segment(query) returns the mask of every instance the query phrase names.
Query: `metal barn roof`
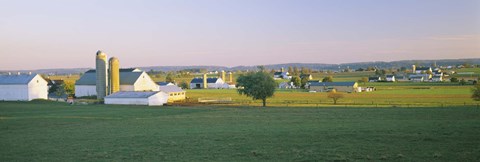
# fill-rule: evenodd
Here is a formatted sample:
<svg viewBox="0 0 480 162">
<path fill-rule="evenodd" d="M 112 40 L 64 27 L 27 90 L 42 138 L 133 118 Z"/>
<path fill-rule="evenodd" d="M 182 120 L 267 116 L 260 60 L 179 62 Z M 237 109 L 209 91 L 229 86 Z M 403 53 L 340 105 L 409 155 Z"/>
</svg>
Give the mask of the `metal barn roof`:
<svg viewBox="0 0 480 162">
<path fill-rule="evenodd" d="M 142 74 L 144 72 L 120 72 L 120 85 L 133 85 L 138 79 Z M 95 70 L 89 70 L 78 80 L 76 81 L 75 85 L 96 85 L 96 74 Z"/>
<path fill-rule="evenodd" d="M 160 85 L 159 90 L 167 93 L 176 92 L 182 92 L 185 91 L 180 88 L 180 87 L 173 85 L 169 85 L 167 86 L 161 86 Z"/>
<path fill-rule="evenodd" d="M 0 84 L 4 85 L 7 84 L 27 84 L 38 74 L 33 74 L 31 75 L 0 75 Z"/>
<path fill-rule="evenodd" d="M 115 93 L 114 93 L 105 97 L 106 98 L 147 98 L 156 94 L 160 92 L 159 91 L 151 92 L 145 92 L 127 91 L 120 91 Z"/>
<path fill-rule="evenodd" d="M 189 83 L 203 83 L 203 78 L 195 78 Z M 207 78 L 207 83 L 216 83 L 218 79 L 219 78 Z"/>
</svg>

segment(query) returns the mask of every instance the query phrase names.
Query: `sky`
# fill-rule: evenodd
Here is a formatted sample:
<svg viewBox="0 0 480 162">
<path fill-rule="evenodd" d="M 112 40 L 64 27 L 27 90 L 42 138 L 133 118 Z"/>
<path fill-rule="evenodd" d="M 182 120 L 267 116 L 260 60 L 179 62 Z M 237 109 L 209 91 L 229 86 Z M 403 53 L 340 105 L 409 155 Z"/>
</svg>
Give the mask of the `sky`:
<svg viewBox="0 0 480 162">
<path fill-rule="evenodd" d="M 242 65 L 260 65 L 284 63 L 339 63 L 428 59 L 480 58 L 480 0 L 139 0 L 133 1 L 111 0 L 40 0 L 0 0 L 0 70 L 17 70 L 63 68 L 90 68 L 95 66 L 95 53 L 100 49 L 110 57 L 117 57 L 120 61 L 121 67 L 211 65 L 232 67 Z"/>
</svg>

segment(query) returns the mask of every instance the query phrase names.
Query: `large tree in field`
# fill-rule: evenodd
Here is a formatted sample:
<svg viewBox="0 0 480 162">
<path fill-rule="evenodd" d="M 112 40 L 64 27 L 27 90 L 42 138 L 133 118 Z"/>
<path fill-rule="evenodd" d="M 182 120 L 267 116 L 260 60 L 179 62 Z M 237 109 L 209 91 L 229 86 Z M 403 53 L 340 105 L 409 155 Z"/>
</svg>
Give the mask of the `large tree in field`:
<svg viewBox="0 0 480 162">
<path fill-rule="evenodd" d="M 337 92 L 335 89 L 333 90 L 327 94 L 327 97 L 332 99 L 334 102 L 334 104 L 337 104 L 337 102 L 340 98 L 344 98 L 344 97 L 343 93 Z"/>
<path fill-rule="evenodd" d="M 294 76 L 293 78 L 292 76 L 291 83 L 292 81 L 294 86 L 295 84 L 295 87 L 300 87 L 301 85 L 301 81 L 300 77 L 296 76 Z"/>
<path fill-rule="evenodd" d="M 472 99 L 476 101 L 480 101 L 480 84 L 478 83 L 477 83 L 472 90 L 473 93 L 471 97 L 472 97 Z"/>
<path fill-rule="evenodd" d="M 245 95 L 248 97 L 252 97 L 253 100 L 261 99 L 263 103 L 263 107 L 267 106 L 266 105 L 266 99 L 273 96 L 275 91 L 276 83 L 272 77 L 269 74 L 262 71 L 258 71 L 260 72 L 254 72 L 248 73 L 244 75 L 240 75 L 237 79 L 236 83 L 237 82 L 236 86 L 240 88 L 237 90 L 239 94 Z"/>
</svg>

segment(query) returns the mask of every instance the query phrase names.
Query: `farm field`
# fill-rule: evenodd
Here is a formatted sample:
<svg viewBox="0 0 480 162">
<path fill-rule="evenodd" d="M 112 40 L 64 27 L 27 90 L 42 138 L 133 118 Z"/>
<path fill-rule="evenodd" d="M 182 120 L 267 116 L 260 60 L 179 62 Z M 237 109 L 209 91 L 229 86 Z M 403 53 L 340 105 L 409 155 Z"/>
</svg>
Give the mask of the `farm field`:
<svg viewBox="0 0 480 162">
<path fill-rule="evenodd" d="M 480 159 L 480 109 L 471 107 L 428 108 L 276 108 L 204 106 L 196 107 L 161 107 L 94 105 L 69 105 L 51 102 L 0 102 L 0 161 L 141 161 L 318 161 L 355 161 L 359 160 L 420 161 L 474 161 Z"/>
<path fill-rule="evenodd" d="M 387 86 L 376 86 L 377 90 L 373 92 L 351 93 L 345 93 L 343 98 L 339 100 L 338 106 L 343 106 L 390 107 L 408 107 L 412 106 L 433 107 L 451 106 L 478 105 L 479 103 L 474 101 L 470 98 L 471 94 L 471 86 L 455 86 L 451 85 L 443 86 Z M 277 90 L 274 97 L 267 99 L 267 105 L 276 106 L 302 106 L 313 107 L 332 106 L 333 102 L 331 99 L 327 98 L 327 93 L 311 93 L 304 90 Z M 207 97 L 214 98 L 231 98 L 234 102 L 231 104 L 248 105 L 260 105 L 261 101 L 253 101 L 248 97 L 239 95 L 236 90 L 216 89 L 201 90 L 195 89 L 186 91 L 190 101 L 195 101 L 199 98 Z"/>
</svg>

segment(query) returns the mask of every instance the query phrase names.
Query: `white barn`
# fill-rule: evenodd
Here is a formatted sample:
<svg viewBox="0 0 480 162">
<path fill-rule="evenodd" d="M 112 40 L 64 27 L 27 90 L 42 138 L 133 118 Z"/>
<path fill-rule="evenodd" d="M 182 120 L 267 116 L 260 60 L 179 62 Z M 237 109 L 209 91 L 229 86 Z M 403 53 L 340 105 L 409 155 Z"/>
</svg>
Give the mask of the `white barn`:
<svg viewBox="0 0 480 162">
<path fill-rule="evenodd" d="M 30 101 L 34 99 L 48 99 L 48 82 L 38 74 L 30 74 L 28 75 L 0 75 L 0 100 L 13 101 Z"/>
<path fill-rule="evenodd" d="M 224 82 L 221 78 L 207 78 L 206 80 L 207 84 L 207 88 L 210 89 L 225 89 L 229 88 L 229 85 Z M 204 88 L 204 79 L 202 78 L 195 78 L 191 80 L 190 84 L 190 88 L 193 89 L 199 89 Z"/>
<path fill-rule="evenodd" d="M 150 77 L 146 72 L 136 69 L 120 69 L 120 91 L 158 91 L 158 86 Z M 78 80 L 76 81 L 75 86 L 75 96 L 79 97 L 86 96 L 93 96 L 97 95 L 96 88 L 96 74 L 95 70 L 89 70 Z"/>
<path fill-rule="evenodd" d="M 142 92 L 124 91 L 120 91 L 115 93 L 114 93 L 105 97 L 104 99 L 104 103 L 106 104 L 127 105 L 139 105 L 158 106 L 162 106 L 162 105 L 167 103 L 168 98 L 168 94 L 167 93 L 158 91 L 154 92 Z"/>
</svg>

